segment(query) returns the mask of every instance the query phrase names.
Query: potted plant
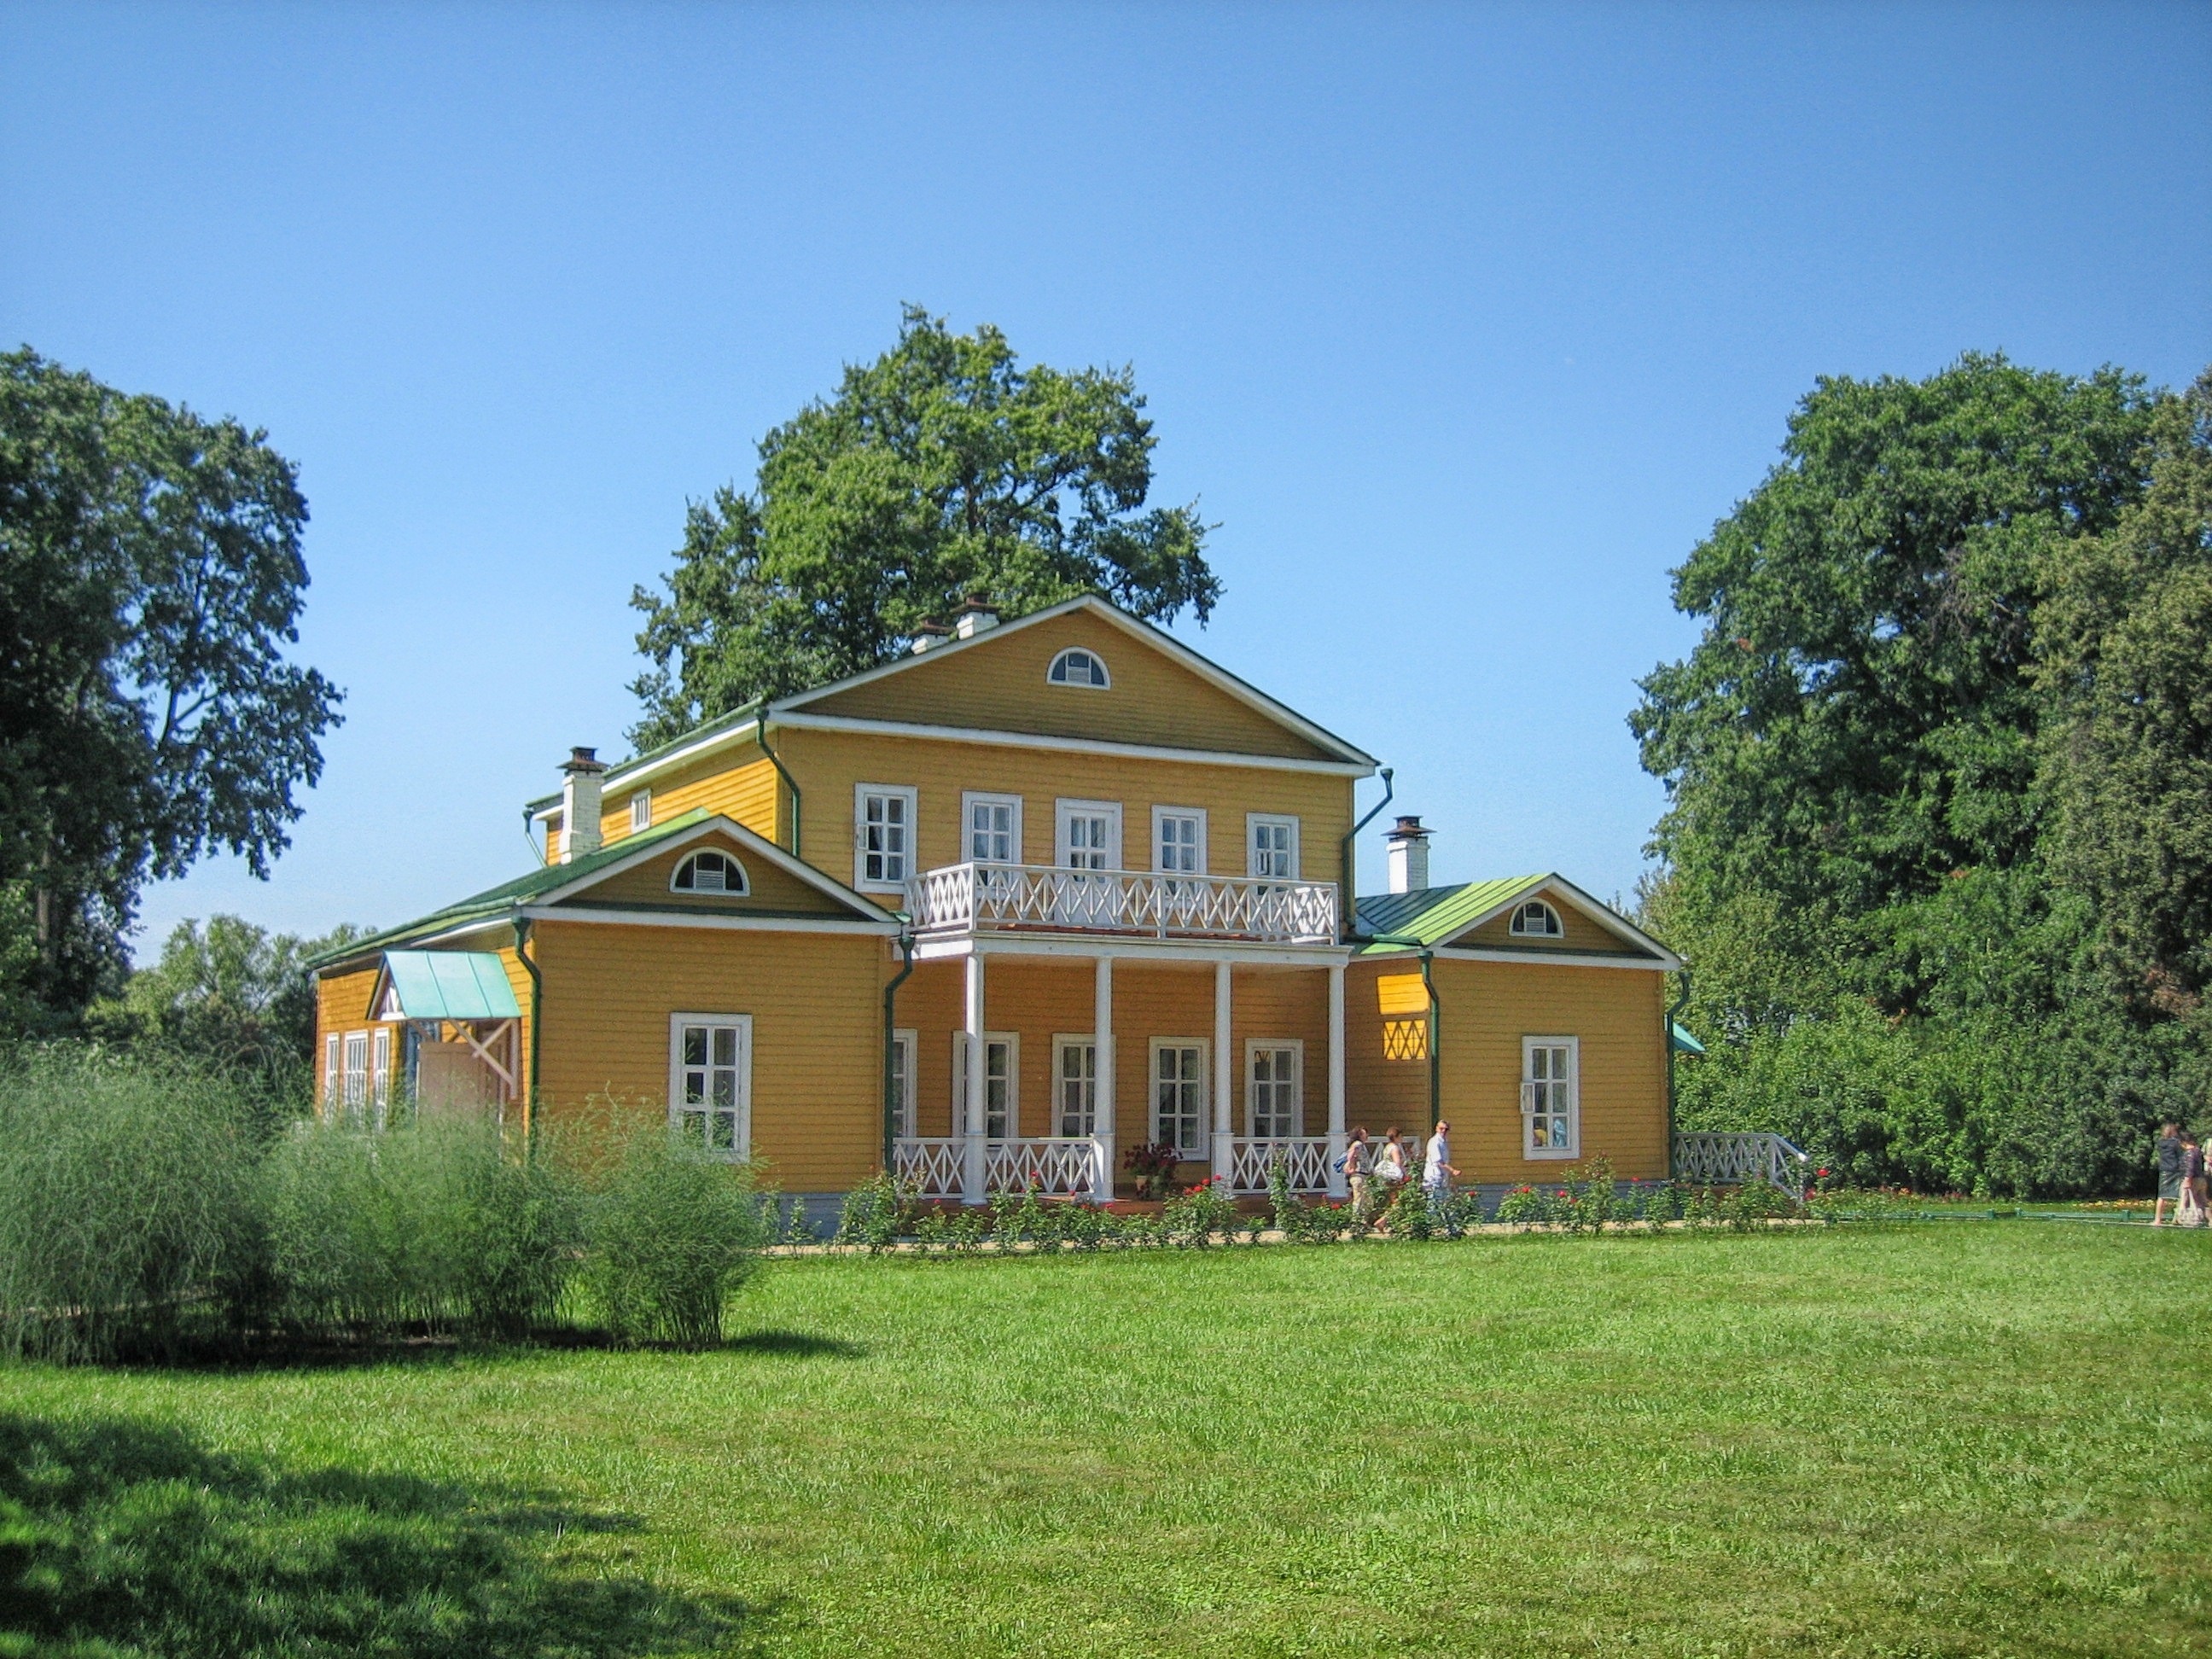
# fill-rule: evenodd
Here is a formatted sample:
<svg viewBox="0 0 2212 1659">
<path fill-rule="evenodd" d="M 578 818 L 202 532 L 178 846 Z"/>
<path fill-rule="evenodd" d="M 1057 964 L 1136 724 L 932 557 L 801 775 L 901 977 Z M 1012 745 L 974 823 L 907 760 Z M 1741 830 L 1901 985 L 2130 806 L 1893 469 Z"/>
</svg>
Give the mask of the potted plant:
<svg viewBox="0 0 2212 1659">
<path fill-rule="evenodd" d="M 1123 1158 L 1123 1167 L 1134 1176 L 1139 1199 L 1153 1200 L 1161 1198 L 1180 1159 L 1178 1149 L 1171 1145 L 1148 1143 L 1129 1146 Z"/>
</svg>

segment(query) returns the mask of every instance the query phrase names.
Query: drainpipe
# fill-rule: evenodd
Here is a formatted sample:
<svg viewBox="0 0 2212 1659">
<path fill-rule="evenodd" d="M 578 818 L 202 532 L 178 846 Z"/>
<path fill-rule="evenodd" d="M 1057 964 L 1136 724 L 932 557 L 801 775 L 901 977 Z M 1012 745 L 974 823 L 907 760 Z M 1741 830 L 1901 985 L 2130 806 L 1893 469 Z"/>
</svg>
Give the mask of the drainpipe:
<svg viewBox="0 0 2212 1659">
<path fill-rule="evenodd" d="M 1354 892 L 1354 844 L 1358 834 L 1389 805 L 1394 795 L 1393 768 L 1382 767 L 1379 774 L 1385 786 L 1385 795 L 1340 840 L 1340 943 L 1348 943 L 1356 930 L 1356 896 Z"/>
<path fill-rule="evenodd" d="M 1432 975 L 1433 947 L 1413 935 L 1384 933 L 1371 936 L 1370 943 L 1411 947 L 1419 950 L 1423 982 L 1429 1003 L 1426 1033 L 1429 1064 L 1430 1127 L 1432 1133 L 1440 1119 L 1440 1004 Z"/>
<path fill-rule="evenodd" d="M 883 1169 L 886 1177 L 896 1180 L 895 1160 L 898 1110 L 901 1103 L 893 1062 L 896 1026 L 896 1000 L 898 989 L 914 970 L 914 939 L 911 931 L 902 930 L 897 941 L 902 957 L 902 969 L 885 987 L 883 995 L 884 1057 Z"/>
<path fill-rule="evenodd" d="M 1676 1098 L 1674 1024 L 1688 1006 L 1692 994 L 1692 975 L 1686 968 L 1681 971 L 1681 988 L 1676 1001 L 1666 1011 L 1664 1035 L 1666 1057 L 1668 1178 L 1671 1181 L 1675 1177 Z"/>
<path fill-rule="evenodd" d="M 767 743 L 765 733 L 766 709 L 764 705 L 756 720 L 756 741 L 770 761 L 789 790 L 792 799 L 792 832 L 789 850 L 794 857 L 801 857 L 801 793 L 796 781 L 777 754 Z"/>
<path fill-rule="evenodd" d="M 526 950 L 532 935 L 532 921 L 519 914 L 513 918 L 517 957 L 531 979 L 529 1061 L 529 1077 L 525 1105 L 525 1139 L 534 1145 L 538 1105 L 542 1027 L 542 974 L 538 966 Z"/>
</svg>

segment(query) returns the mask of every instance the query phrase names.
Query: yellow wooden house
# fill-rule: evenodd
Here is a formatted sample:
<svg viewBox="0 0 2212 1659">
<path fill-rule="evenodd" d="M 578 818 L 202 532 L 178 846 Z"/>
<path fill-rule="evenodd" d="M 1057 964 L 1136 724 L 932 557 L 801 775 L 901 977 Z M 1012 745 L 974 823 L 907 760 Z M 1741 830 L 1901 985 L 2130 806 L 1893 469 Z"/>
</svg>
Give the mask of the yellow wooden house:
<svg viewBox="0 0 2212 1659">
<path fill-rule="evenodd" d="M 1303 1190 L 1333 1190 L 1349 1127 L 1425 1133 L 1435 1112 L 1450 1120 L 1463 1180 L 1512 1185 L 1601 1154 L 1626 1178 L 1668 1172 L 1666 948 L 1557 875 L 1430 888 L 1425 830 L 1405 817 L 1391 833 L 1388 890 L 1352 908 L 1356 785 L 1379 770 L 1372 757 L 1100 598 L 1082 598 L 1006 623 L 978 605 L 893 665 L 712 720 L 678 741 L 610 767 L 577 749 L 556 793 L 527 807 L 545 849 L 543 867 L 319 963 L 320 1101 L 325 1112 L 374 1120 L 396 1100 L 465 1101 L 552 1120 L 605 1096 L 665 1106 L 678 1128 L 720 1152 L 764 1160 L 786 1192 L 835 1195 L 891 1164 L 925 1195 L 974 1201 L 1009 1188 L 1105 1200 L 1129 1188 L 1124 1155 L 1138 1143 L 1176 1148 L 1181 1177 L 1259 1193 L 1279 1162 Z"/>
</svg>

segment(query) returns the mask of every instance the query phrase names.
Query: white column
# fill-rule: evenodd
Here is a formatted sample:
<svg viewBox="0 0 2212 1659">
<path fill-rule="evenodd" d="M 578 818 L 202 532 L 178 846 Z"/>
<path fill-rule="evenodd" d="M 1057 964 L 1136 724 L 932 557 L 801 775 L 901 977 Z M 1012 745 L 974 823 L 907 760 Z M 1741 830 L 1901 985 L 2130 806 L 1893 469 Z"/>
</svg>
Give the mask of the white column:
<svg viewBox="0 0 2212 1659">
<path fill-rule="evenodd" d="M 967 1203 L 980 1203 L 984 1200 L 987 1059 L 985 1032 L 984 957 L 972 946 L 965 963 L 965 1024 L 968 1054 L 966 1085 L 963 1125 L 963 1199 Z"/>
<path fill-rule="evenodd" d="M 1231 1100 L 1232 1060 L 1231 1055 L 1231 964 L 1226 960 L 1216 963 L 1213 1050 L 1212 1165 L 1213 1176 L 1227 1180 L 1233 1168 Z"/>
<path fill-rule="evenodd" d="M 1094 1014 L 1095 1072 L 1097 1103 L 1094 1133 L 1097 1161 L 1095 1200 L 1103 1204 L 1112 1199 L 1116 1152 L 1115 1048 L 1112 1010 L 1112 957 L 1101 955 L 1095 962 Z"/>
<path fill-rule="evenodd" d="M 1342 1167 L 1346 1145 L 1346 1067 L 1345 1050 L 1345 963 L 1333 962 L 1328 968 L 1328 1191 L 1333 1197 L 1344 1197 L 1348 1190 Z"/>
</svg>

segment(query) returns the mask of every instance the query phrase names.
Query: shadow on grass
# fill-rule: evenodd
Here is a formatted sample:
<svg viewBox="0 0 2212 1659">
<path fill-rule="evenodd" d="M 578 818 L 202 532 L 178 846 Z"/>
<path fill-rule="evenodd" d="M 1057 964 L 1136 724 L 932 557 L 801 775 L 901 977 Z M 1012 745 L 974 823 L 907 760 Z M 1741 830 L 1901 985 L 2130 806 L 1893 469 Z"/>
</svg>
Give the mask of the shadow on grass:
<svg viewBox="0 0 2212 1659">
<path fill-rule="evenodd" d="M 684 1595 L 571 1559 L 568 1537 L 635 1530 L 634 1522 L 570 1509 L 541 1493 L 469 1489 L 403 1475 L 284 1469 L 211 1452 L 174 1429 L 118 1418 L 65 1422 L 0 1415 L 0 1653 L 252 1656 L 322 1653 L 605 1658 L 712 1650 L 769 1611 L 728 1598 Z"/>
</svg>

